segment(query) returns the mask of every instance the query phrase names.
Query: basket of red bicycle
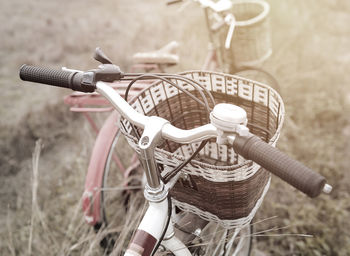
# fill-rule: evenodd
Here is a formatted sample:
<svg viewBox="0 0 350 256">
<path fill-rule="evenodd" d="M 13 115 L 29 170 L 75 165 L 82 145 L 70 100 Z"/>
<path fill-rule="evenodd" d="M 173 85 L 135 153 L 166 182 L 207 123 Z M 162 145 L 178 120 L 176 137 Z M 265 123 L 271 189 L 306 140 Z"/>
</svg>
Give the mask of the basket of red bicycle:
<svg viewBox="0 0 350 256">
<path fill-rule="evenodd" d="M 143 91 L 130 102 L 137 111 L 149 116 L 160 116 L 170 121 L 172 125 L 182 129 L 191 129 L 209 123 L 209 110 L 217 103 L 231 103 L 243 108 L 247 114 L 249 130 L 270 144 L 274 145 L 278 139 L 284 118 L 284 107 L 282 99 L 275 90 L 268 86 L 254 81 L 236 76 L 213 72 L 192 71 L 184 73 L 180 76 L 171 78 L 171 83 L 161 80 L 154 83 Z M 192 212 L 209 221 L 215 221 L 226 227 L 233 228 L 249 223 L 260 205 L 268 189 L 270 182 L 270 174 L 258 165 L 244 158 L 236 153 L 231 146 L 217 144 L 215 139 L 209 141 L 189 163 L 182 168 L 178 179 L 171 192 L 174 204 L 182 210 Z M 177 167 L 197 150 L 200 144 L 199 142 L 185 145 L 166 140 L 156 149 L 155 155 L 163 176 L 167 171 Z M 127 120 L 122 119 L 122 129 L 132 147 L 139 153 L 138 142 L 131 125 Z M 194 79 L 201 89 L 196 89 L 180 77 Z M 208 104 L 201 104 L 195 99 L 202 97 Z M 178 89 L 183 87 L 186 91 Z"/>
</svg>

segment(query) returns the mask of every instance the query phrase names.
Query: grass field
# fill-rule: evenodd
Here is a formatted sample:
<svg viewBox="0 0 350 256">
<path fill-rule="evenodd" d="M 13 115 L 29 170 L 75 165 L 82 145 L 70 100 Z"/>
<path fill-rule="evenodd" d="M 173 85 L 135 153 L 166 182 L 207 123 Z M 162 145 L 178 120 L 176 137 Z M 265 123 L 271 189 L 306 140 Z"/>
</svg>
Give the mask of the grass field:
<svg viewBox="0 0 350 256">
<path fill-rule="evenodd" d="M 132 53 L 141 50 L 155 49 L 174 39 L 180 42 L 181 63 L 174 71 L 200 68 L 205 56 L 207 38 L 201 11 L 194 3 L 179 13 L 177 7 L 166 7 L 162 1 L 112 0 L 100 1 L 84 0 L 70 1 L 48 1 L 40 0 L 26 1 L 15 0 L 0 2 L 0 87 L 2 91 L 0 98 L 0 178 L 0 255 L 99 255 L 98 238 L 83 222 L 80 202 L 93 136 L 86 136 L 91 132 L 81 116 L 69 112 L 68 107 L 62 104 L 62 96 L 70 92 L 22 82 L 18 77 L 18 70 L 22 63 L 55 67 L 65 66 L 83 70 L 96 67 L 96 63 L 91 57 L 95 47 L 99 46 L 125 71 L 130 66 Z M 350 62 L 350 5 L 347 1 L 317 0 L 302 1 L 282 0 L 270 0 L 273 47 L 273 54 L 266 64 L 266 68 L 275 74 L 281 85 L 281 92 L 286 108 L 286 119 L 278 147 L 325 176 L 334 189 L 331 195 L 322 195 L 316 199 L 310 199 L 275 178 L 261 208 L 256 217 L 256 221 L 271 218 L 254 226 L 257 232 L 273 229 L 256 238 L 255 247 L 267 255 L 350 255 L 350 176 L 349 172 L 350 136 L 350 77 L 348 73 Z M 38 167 L 33 169 L 32 156 L 36 141 L 40 138 L 43 144 Z M 307 237 L 296 234 L 313 235 Z"/>
</svg>

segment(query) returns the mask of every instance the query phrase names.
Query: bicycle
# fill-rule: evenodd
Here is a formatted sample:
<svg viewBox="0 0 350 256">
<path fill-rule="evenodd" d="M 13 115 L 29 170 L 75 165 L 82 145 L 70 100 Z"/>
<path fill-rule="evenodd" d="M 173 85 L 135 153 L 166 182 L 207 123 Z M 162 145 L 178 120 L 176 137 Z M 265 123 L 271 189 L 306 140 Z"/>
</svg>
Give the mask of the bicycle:
<svg viewBox="0 0 350 256">
<path fill-rule="evenodd" d="M 257 81 L 267 84 L 279 91 L 280 87 L 278 82 L 272 74 L 260 67 L 263 62 L 269 58 L 272 54 L 269 23 L 268 16 L 270 11 L 270 7 L 268 3 L 262 0 L 222 0 L 215 2 L 210 0 L 170 0 L 166 4 L 171 5 L 183 2 L 187 3 L 196 2 L 203 9 L 206 27 L 208 32 L 208 52 L 202 65 L 201 70 L 221 71 L 227 73 L 239 75 Z M 164 72 L 164 67 L 175 65 L 179 62 L 178 56 L 174 52 L 178 45 L 176 42 L 171 42 L 158 50 L 149 52 L 141 52 L 134 54 L 133 58 L 134 64 L 131 71 L 141 68 L 147 72 L 152 71 L 159 71 Z"/>
<path fill-rule="evenodd" d="M 269 186 L 270 174 L 260 167 L 267 169 L 310 197 L 317 197 L 321 192 L 330 193 L 332 187 L 326 183 L 325 178 L 274 148 L 283 122 L 284 108 L 280 97 L 274 89 L 262 84 L 236 76 L 213 72 L 199 71 L 187 72 L 180 75 L 158 74 L 124 74 L 114 64 L 104 64 L 97 69 L 84 72 L 76 72 L 60 71 L 23 65 L 20 70 L 20 76 L 22 80 L 58 86 L 84 92 L 98 92 L 109 101 L 122 117 L 120 124 L 128 142 L 140 155 L 147 179 L 144 194 L 149 206 L 124 255 L 154 255 L 161 245 L 175 255 L 240 255 L 242 235 L 235 249 L 233 245 L 241 228 L 248 227 Z M 174 235 L 174 223 L 179 215 L 171 219 L 172 213 L 176 214 L 173 204 L 184 212 L 191 211 L 206 220 L 195 224 L 194 232 L 186 235 L 193 240 L 186 244 Z M 115 86 L 129 80 L 127 92 L 135 82 L 149 79 L 156 80 L 153 84 L 132 100 L 130 105 L 106 82 L 114 82 Z M 214 207 L 203 202 L 203 198 L 193 192 L 204 190 L 205 197 L 212 190 L 221 195 L 226 192 L 224 186 L 229 186 L 229 193 L 240 196 L 246 195 L 247 202 L 241 203 L 239 198 L 230 198 L 229 203 L 224 196 Z M 211 233 L 212 228 L 211 224 L 216 222 L 225 227 L 237 228 L 233 233 L 223 230 L 216 230 L 212 240 L 218 245 L 214 248 L 206 247 L 202 240 L 206 231 Z M 221 163 L 234 162 L 234 170 L 229 170 Z M 150 101 L 144 100 L 153 92 L 159 96 Z M 244 184 L 256 189 L 247 191 L 240 190 Z M 266 117 L 266 126 L 262 126 L 261 112 Z M 171 117 L 174 126 L 163 117 Z M 217 205 L 221 206 L 221 212 L 215 212 Z M 223 102 L 233 102 L 242 106 L 231 105 Z M 236 204 L 236 208 L 231 208 L 231 203 Z M 228 208 L 237 212 L 226 212 Z M 176 109 L 186 108 L 177 113 Z M 185 101 L 185 105 L 175 103 Z M 232 216 L 230 220 L 222 216 Z M 201 212 L 200 205 L 206 210 Z M 186 220 L 186 215 L 179 223 Z M 154 100 L 158 100 L 158 104 L 154 104 Z M 221 102 L 215 105 L 216 100 Z M 233 174 L 237 175 L 231 180 Z"/>
<path fill-rule="evenodd" d="M 88 112 L 106 112 L 111 111 L 111 107 L 97 108 L 87 108 L 83 105 L 106 105 L 106 101 L 99 99 L 98 95 L 93 95 L 85 96 L 74 94 L 65 98 L 65 103 L 76 106 L 71 108 L 72 111 L 83 112 L 83 113 L 93 128 L 98 134 L 89 165 L 86 181 L 83 205 L 86 219 L 89 224 L 94 226 L 97 231 L 102 225 L 107 223 L 110 218 L 106 217 L 106 205 L 112 204 L 105 202 L 109 199 L 103 198 L 107 191 L 111 191 L 107 183 L 116 179 L 107 175 L 112 174 L 109 170 L 113 170 L 123 173 L 127 184 L 129 174 L 139 168 L 139 163 L 135 162 L 136 158 L 132 156 L 129 161 L 124 163 L 118 159 L 127 157 L 115 157 L 121 153 L 113 153 L 115 146 L 122 142 L 118 142 L 120 133 L 118 128 L 114 124 L 118 118 L 115 114 L 109 116 L 99 132 Z M 225 19 L 225 11 L 229 10 L 228 6 L 222 7 L 209 6 L 211 1 L 199 1 L 204 7 L 208 30 L 210 36 L 209 51 L 204 66 L 205 70 L 212 66 L 219 66 L 219 56 L 222 56 L 222 46 L 215 43 L 213 38 L 224 28 L 225 23 L 221 22 Z M 177 63 L 178 59 L 176 55 L 169 55 L 177 45 L 173 42 L 159 51 L 167 53 L 160 58 L 158 54 L 150 53 L 139 56 L 139 60 L 142 67 L 149 71 L 157 68 L 160 72 L 164 72 L 162 65 L 173 65 Z M 238 67 L 231 65 L 238 74 L 246 76 L 248 72 L 253 72 L 253 78 L 256 79 L 256 74 L 263 74 L 266 82 L 271 84 L 276 88 L 278 83 L 270 74 L 263 70 L 256 68 L 246 66 Z M 103 64 L 112 63 L 101 51 L 97 51 L 95 57 Z M 216 16 L 217 25 L 211 26 L 209 21 L 211 17 L 208 12 L 211 11 L 222 16 Z M 144 87 L 150 85 L 142 83 L 136 88 L 133 86 L 134 91 L 138 92 Z M 96 188 L 100 188 L 101 190 L 96 192 Z M 266 6 L 264 5 L 265 11 L 266 12 Z M 104 241 L 103 244 L 109 243 Z M 249 229 L 249 233 L 253 232 Z M 261 17 L 265 17 L 266 13 L 265 14 Z M 232 39 L 232 33 L 230 40 Z"/>
</svg>

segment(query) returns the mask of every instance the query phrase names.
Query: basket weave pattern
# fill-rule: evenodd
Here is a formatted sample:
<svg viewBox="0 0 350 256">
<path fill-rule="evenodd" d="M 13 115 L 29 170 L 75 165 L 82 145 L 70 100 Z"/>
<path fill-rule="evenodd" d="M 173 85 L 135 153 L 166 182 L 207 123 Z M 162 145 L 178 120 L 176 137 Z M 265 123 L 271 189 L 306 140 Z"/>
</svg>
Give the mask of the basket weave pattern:
<svg viewBox="0 0 350 256">
<path fill-rule="evenodd" d="M 211 140 L 200 152 L 197 157 L 183 168 L 179 179 L 171 191 L 175 204 L 183 210 L 190 211 L 199 215 L 203 218 L 216 221 L 226 227 L 236 227 L 237 223 L 248 223 L 253 217 L 252 213 L 257 210 L 269 186 L 270 174 L 252 161 L 248 161 L 236 154 L 231 146 L 215 144 L 215 140 Z M 217 103 L 232 103 L 245 109 L 247 113 L 248 127 L 251 132 L 274 145 L 278 138 L 284 117 L 284 107 L 280 96 L 268 86 L 235 76 L 211 72 L 194 71 L 185 73 L 183 75 L 196 80 L 211 92 Z M 148 116 L 157 115 L 170 121 L 174 126 L 184 129 L 191 129 L 209 123 L 208 114 L 204 107 L 176 88 L 164 82 L 159 81 L 150 86 L 131 101 L 133 107 L 138 111 Z M 156 161 L 164 167 L 172 169 L 178 166 L 195 151 L 199 143 L 183 145 L 170 141 L 165 141 L 155 150 Z M 127 138 L 130 145 L 139 153 L 137 141 L 134 135 L 130 123 L 126 120 L 122 120 L 123 131 Z M 172 79 L 173 82 L 186 88 L 194 94 L 199 95 L 191 86 L 180 80 Z"/>
<path fill-rule="evenodd" d="M 231 11 L 235 18 L 236 22 L 231 47 L 228 51 L 222 48 L 222 57 L 225 64 L 233 60 L 235 66 L 258 65 L 267 59 L 271 55 L 272 51 L 269 17 L 269 4 L 262 0 L 234 0 Z M 219 38 L 220 42 L 225 42 L 228 29 L 227 27 L 220 33 Z"/>
</svg>

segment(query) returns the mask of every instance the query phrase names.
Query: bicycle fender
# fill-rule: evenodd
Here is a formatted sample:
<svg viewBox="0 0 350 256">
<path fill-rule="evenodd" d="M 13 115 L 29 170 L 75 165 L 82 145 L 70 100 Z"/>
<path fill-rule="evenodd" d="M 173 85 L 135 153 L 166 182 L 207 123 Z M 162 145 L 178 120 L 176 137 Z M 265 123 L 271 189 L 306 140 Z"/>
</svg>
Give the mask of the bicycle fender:
<svg viewBox="0 0 350 256">
<path fill-rule="evenodd" d="M 104 123 L 97 136 L 92 152 L 85 181 L 85 187 L 82 199 L 82 205 L 85 219 L 88 224 L 93 226 L 97 224 L 102 222 L 103 217 L 100 209 L 101 195 L 101 190 L 103 183 L 103 175 L 109 152 L 113 142 L 114 138 L 120 128 L 117 125 L 120 115 L 115 111 L 113 111 Z"/>
</svg>

